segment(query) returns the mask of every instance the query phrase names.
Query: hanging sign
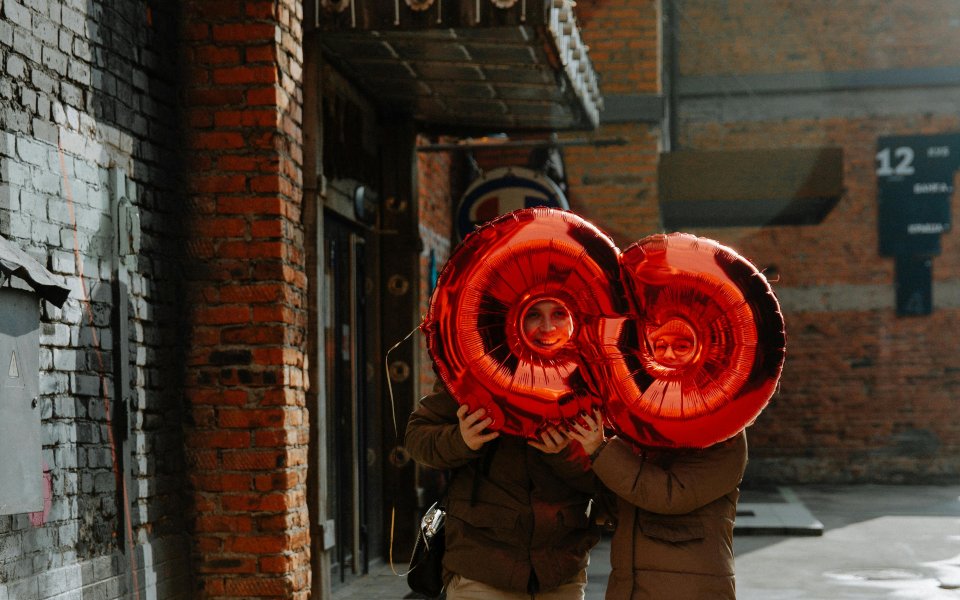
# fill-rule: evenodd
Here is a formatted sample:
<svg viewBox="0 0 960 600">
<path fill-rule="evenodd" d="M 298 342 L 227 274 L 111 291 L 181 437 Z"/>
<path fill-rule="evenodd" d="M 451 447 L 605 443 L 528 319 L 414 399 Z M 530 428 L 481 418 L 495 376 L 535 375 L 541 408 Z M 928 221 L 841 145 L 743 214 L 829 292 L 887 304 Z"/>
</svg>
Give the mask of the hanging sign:
<svg viewBox="0 0 960 600">
<path fill-rule="evenodd" d="M 954 174 L 960 166 L 960 134 L 942 134 L 938 135 L 892 136 L 879 138 L 875 159 L 878 188 L 878 215 L 880 254 L 884 256 L 911 255 L 933 256 L 940 253 L 940 235 L 951 228 L 950 198 L 954 191 Z"/>
<path fill-rule="evenodd" d="M 562 191 L 554 181 L 545 175 L 523 167 L 502 167 L 490 171 L 477 179 L 468 187 L 459 204 L 456 215 L 456 227 L 458 235 L 461 240 L 479 226 L 496 217 L 520 209 L 542 206 L 569 210 L 569 205 Z"/>
</svg>

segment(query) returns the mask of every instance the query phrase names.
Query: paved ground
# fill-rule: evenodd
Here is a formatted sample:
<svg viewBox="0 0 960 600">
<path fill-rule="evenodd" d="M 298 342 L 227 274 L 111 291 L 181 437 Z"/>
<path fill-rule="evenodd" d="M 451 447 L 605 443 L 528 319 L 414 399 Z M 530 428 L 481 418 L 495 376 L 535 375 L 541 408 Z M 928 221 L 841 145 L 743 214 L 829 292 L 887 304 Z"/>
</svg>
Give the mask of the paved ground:
<svg viewBox="0 0 960 600">
<path fill-rule="evenodd" d="M 960 485 L 950 486 L 799 486 L 745 491 L 740 504 L 735 541 L 738 600 L 960 600 Z M 404 579 L 393 574 L 388 565 L 378 565 L 365 577 L 334 590 L 334 600 L 398 600 L 417 597 L 407 589 Z M 605 539 L 592 553 L 587 600 L 602 600 L 609 568 L 609 539 Z"/>
<path fill-rule="evenodd" d="M 823 525 L 823 536 L 740 536 L 736 538 L 738 598 L 742 600 L 838 600 L 842 599 L 901 600 L 960 600 L 960 486 L 935 487 L 859 486 L 855 487 L 794 487 L 797 497 Z"/>
</svg>

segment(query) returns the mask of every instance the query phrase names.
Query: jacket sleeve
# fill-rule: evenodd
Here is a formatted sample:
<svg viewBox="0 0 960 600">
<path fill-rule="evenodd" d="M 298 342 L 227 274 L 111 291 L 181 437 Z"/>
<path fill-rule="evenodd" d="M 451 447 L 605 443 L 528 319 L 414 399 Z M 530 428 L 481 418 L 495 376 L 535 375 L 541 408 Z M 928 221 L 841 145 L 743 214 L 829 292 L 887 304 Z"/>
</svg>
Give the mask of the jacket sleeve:
<svg viewBox="0 0 960 600">
<path fill-rule="evenodd" d="M 404 444 L 415 461 L 426 466 L 437 469 L 449 469 L 459 467 L 480 456 L 481 452 L 471 450 L 464 441 L 459 429 L 459 423 L 456 415 L 458 403 L 447 392 L 439 392 L 422 398 L 417 408 L 409 417 L 406 428 Z"/>
<path fill-rule="evenodd" d="M 747 448 L 745 431 L 731 439 L 703 450 L 679 452 L 668 467 L 662 467 L 636 454 L 628 443 L 616 438 L 612 439 L 595 459 L 592 469 L 609 489 L 630 503 L 644 510 L 660 514 L 685 514 L 709 503 L 732 491 L 740 484 L 747 463 Z"/>
</svg>

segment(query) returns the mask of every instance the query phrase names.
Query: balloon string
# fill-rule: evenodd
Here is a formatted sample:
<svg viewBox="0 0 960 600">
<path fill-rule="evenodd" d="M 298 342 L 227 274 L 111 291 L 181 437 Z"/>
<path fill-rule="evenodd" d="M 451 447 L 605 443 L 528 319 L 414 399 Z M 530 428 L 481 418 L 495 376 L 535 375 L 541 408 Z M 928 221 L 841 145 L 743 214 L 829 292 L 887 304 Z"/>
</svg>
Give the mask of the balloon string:
<svg viewBox="0 0 960 600">
<path fill-rule="evenodd" d="M 390 366 L 389 357 L 390 353 L 398 348 L 402 343 L 406 341 L 422 326 L 422 321 L 403 338 L 392 346 L 385 354 L 385 372 L 387 376 L 387 381 L 393 424 L 396 438 L 399 444 L 399 431 L 397 423 L 395 402 L 392 385 L 392 379 L 390 376 Z"/>
<path fill-rule="evenodd" d="M 397 422 L 395 401 L 390 374 L 390 367 L 389 356 L 391 352 L 397 349 L 400 345 L 406 341 L 422 326 L 421 322 L 399 341 L 392 346 L 385 354 L 385 371 L 387 378 L 387 382 L 395 437 L 398 445 L 400 441 L 399 430 Z M 396 503 L 391 508 L 390 524 L 389 545 L 388 555 L 390 568 L 394 575 L 402 577 L 407 575 L 413 569 L 409 569 L 403 573 L 398 573 L 394 565 L 393 555 L 394 545 Z"/>
</svg>

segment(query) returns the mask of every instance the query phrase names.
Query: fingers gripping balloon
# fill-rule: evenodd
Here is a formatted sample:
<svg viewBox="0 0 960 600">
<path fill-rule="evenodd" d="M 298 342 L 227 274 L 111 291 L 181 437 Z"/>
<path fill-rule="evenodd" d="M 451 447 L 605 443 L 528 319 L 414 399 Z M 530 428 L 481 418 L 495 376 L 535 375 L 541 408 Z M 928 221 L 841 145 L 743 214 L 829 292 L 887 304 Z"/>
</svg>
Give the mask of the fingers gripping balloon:
<svg viewBox="0 0 960 600">
<path fill-rule="evenodd" d="M 769 401 L 777 385 L 785 356 L 785 335 L 779 305 L 765 278 L 754 266 L 731 249 L 707 239 L 681 233 L 649 236 L 627 248 L 621 256 L 622 275 L 634 315 L 604 322 L 597 376 L 605 383 L 607 418 L 616 431 L 642 445 L 705 447 L 731 437 L 750 424 Z"/>
<path fill-rule="evenodd" d="M 612 282 L 618 282 L 618 250 L 608 237 L 591 224 L 571 212 L 539 207 L 519 210 L 493 220 L 467 236 L 454 252 L 440 274 L 423 327 L 437 374 L 453 396 L 472 410 L 483 407 L 493 419 L 492 429 L 533 439 L 544 425 L 559 423 L 599 406 L 600 400 L 592 388 L 578 351 L 587 332 L 603 318 L 621 314 L 627 305 Z"/>
<path fill-rule="evenodd" d="M 422 328 L 438 375 L 450 393 L 472 411 L 484 407 L 493 421 L 491 429 L 534 439 L 544 425 L 562 423 L 603 404 L 608 426 L 642 446 L 705 447 L 731 437 L 750 424 L 769 401 L 777 385 L 784 360 L 785 338 L 779 304 L 765 279 L 748 260 L 714 241 L 682 233 L 646 237 L 620 253 L 608 236 L 572 212 L 542 207 L 519 210 L 491 221 L 464 238 L 441 272 Z"/>
</svg>

